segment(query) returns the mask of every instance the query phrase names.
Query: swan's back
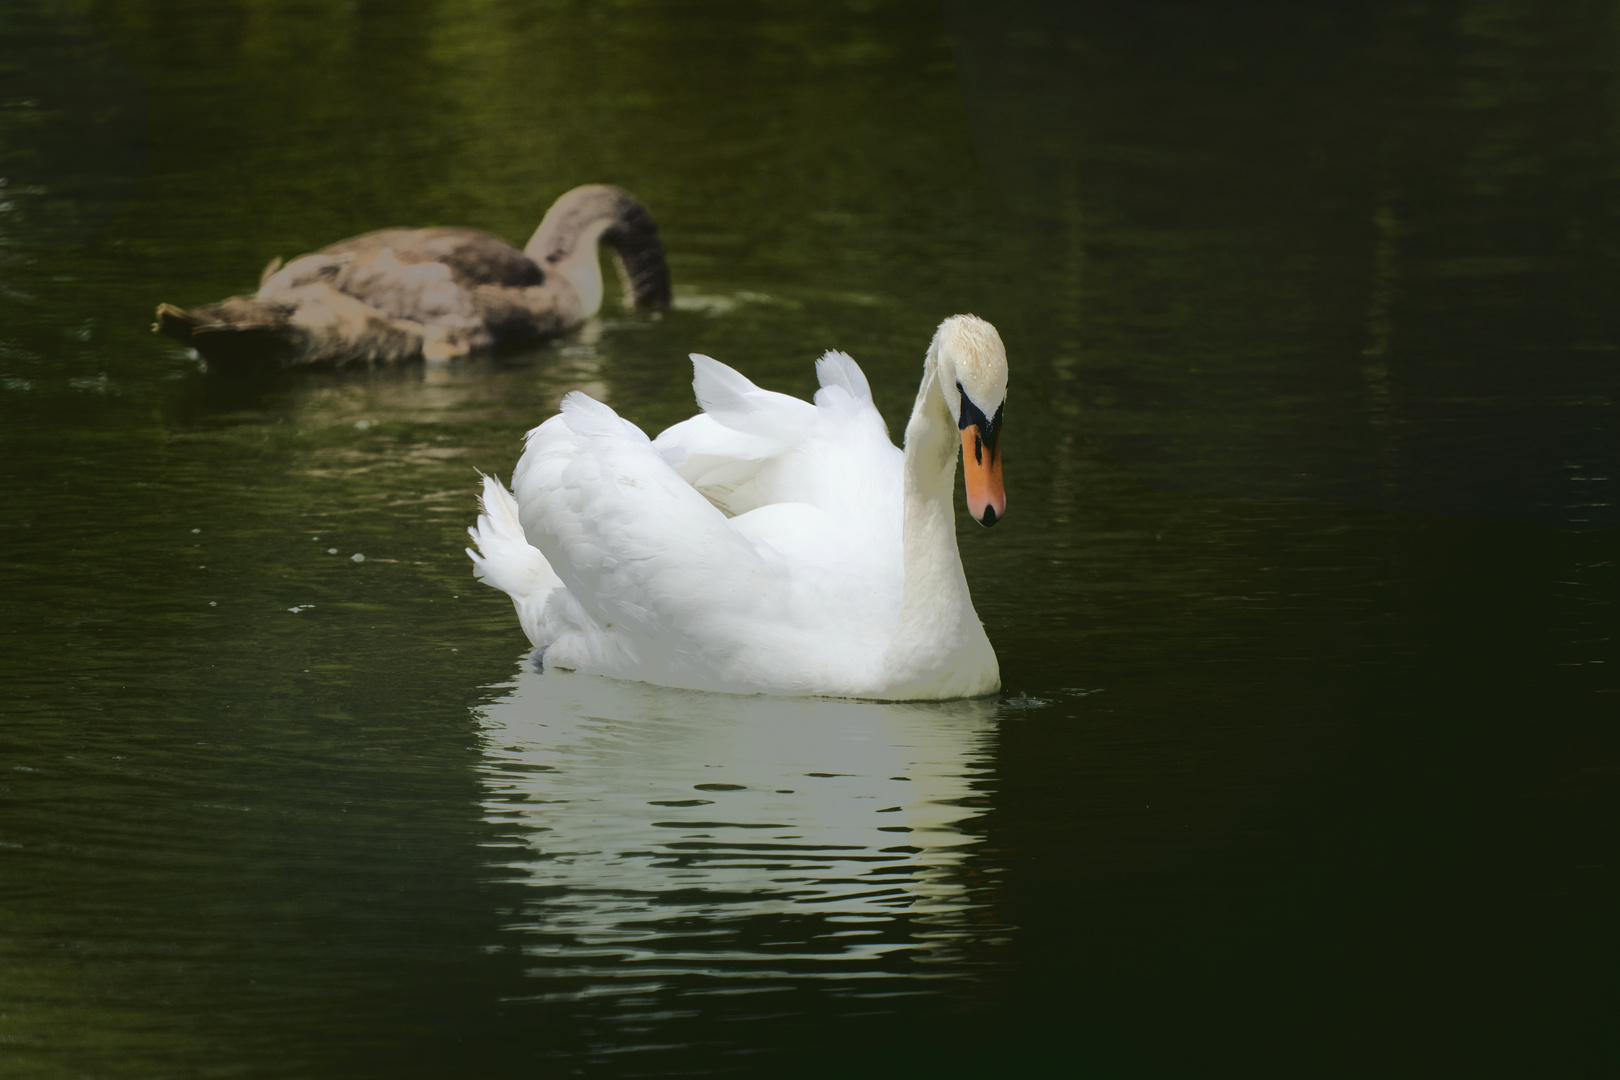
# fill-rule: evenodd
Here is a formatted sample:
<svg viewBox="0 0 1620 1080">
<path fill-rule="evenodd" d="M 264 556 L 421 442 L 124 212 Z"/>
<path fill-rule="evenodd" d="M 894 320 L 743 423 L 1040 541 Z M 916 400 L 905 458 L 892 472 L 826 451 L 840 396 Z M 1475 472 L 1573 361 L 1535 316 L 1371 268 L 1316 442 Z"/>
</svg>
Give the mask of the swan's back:
<svg viewBox="0 0 1620 1080">
<path fill-rule="evenodd" d="M 555 575 L 502 573 L 486 552 L 480 570 L 490 582 L 542 580 L 561 582 L 542 597 L 514 594 L 532 640 L 546 648 L 544 664 L 697 689 L 786 693 L 860 693 L 869 691 L 899 607 L 898 451 L 888 441 L 857 368 L 836 366 L 816 405 L 760 389 L 734 371 L 707 358 L 694 358 L 702 415 L 665 432 L 656 446 L 636 427 L 581 393 L 568 394 L 559 414 L 532 431 L 513 478 L 515 509 L 525 542 Z M 669 463 L 673 456 L 689 467 L 701 457 L 707 474 L 733 467 L 741 481 L 730 490 L 752 504 L 732 516 Z"/>
<path fill-rule="evenodd" d="M 386 249 L 398 263 L 409 265 L 436 263 L 445 265 L 458 285 L 469 288 L 484 285 L 521 288 L 542 284 L 546 276 L 541 268 L 522 251 L 502 238 L 474 229 L 473 228 L 393 228 L 375 231 L 337 242 L 321 250 L 317 255 L 351 255 L 355 262 L 370 261 Z"/>
<path fill-rule="evenodd" d="M 869 544 L 880 539 L 894 542 L 893 557 L 898 560 L 902 452 L 890 442 L 885 425 L 872 400 L 867 380 L 854 360 L 841 352 L 829 352 L 816 363 L 820 387 L 813 405 L 790 396 L 761 389 L 734 370 L 707 357 L 694 354 L 694 391 L 705 412 L 662 433 L 653 445 L 685 479 L 730 516 L 741 516 L 775 504 L 798 503 L 811 505 L 842 521 L 844 529 Z"/>
<path fill-rule="evenodd" d="M 826 650 L 827 620 L 841 614 L 837 595 L 767 541 L 736 526 L 669 467 L 643 433 L 601 404 L 575 392 L 565 399 L 561 414 L 533 431 L 513 481 L 524 534 L 548 561 L 565 588 L 553 591 L 541 619 L 547 664 L 696 689 L 790 693 L 816 693 L 838 669 L 866 660 L 856 647 Z"/>
</svg>

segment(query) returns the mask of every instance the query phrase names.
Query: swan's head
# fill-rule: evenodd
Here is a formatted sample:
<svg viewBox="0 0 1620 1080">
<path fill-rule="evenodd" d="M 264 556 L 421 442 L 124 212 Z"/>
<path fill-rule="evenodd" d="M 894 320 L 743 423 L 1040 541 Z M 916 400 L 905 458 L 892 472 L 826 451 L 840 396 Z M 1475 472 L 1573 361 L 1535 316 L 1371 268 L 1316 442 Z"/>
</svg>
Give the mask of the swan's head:
<svg viewBox="0 0 1620 1080">
<path fill-rule="evenodd" d="M 955 315 L 943 321 L 936 333 L 931 351 L 938 369 L 940 391 L 960 430 L 968 507 L 975 520 L 990 527 L 1004 516 L 1006 504 L 999 447 L 1008 373 L 1005 348 L 995 328 L 988 322 L 971 315 Z"/>
</svg>

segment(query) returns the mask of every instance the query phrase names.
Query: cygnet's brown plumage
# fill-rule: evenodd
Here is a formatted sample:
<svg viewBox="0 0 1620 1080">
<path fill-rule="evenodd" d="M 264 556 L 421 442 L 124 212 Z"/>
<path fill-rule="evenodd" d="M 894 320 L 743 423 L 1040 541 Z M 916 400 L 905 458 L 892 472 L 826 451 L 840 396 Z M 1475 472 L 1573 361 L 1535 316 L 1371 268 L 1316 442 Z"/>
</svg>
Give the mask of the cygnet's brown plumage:
<svg viewBox="0 0 1620 1080">
<path fill-rule="evenodd" d="M 596 246 L 605 242 L 614 253 L 628 302 L 641 310 L 663 311 L 671 301 L 664 247 L 647 209 L 625 190 L 605 185 L 586 185 L 567 192 L 554 203 L 524 250 L 482 231 L 455 228 L 387 229 L 347 239 L 281 266 L 279 258 L 264 270 L 258 293 L 188 310 L 161 303 L 154 329 L 197 349 L 215 368 L 280 367 L 314 363 L 389 363 L 421 359 L 439 360 L 560 334 L 580 324 L 599 309 L 603 287 Z"/>
</svg>

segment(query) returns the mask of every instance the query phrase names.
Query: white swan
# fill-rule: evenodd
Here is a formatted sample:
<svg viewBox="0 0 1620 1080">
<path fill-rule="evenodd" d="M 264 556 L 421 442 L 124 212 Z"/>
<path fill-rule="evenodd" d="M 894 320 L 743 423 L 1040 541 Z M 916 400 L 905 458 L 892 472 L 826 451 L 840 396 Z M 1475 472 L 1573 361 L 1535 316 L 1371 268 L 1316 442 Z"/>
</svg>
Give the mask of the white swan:
<svg viewBox="0 0 1620 1080">
<path fill-rule="evenodd" d="M 662 433 L 656 442 L 607 407 L 575 391 L 564 399 L 560 413 L 529 433 L 510 492 L 486 477 L 470 556 L 478 578 L 510 595 L 543 669 L 572 669 L 669 686 L 712 691 L 910 700 L 972 697 L 999 689 L 998 662 L 973 607 L 956 545 L 953 500 L 958 440 L 963 448 L 969 507 L 975 519 L 992 526 L 1005 512 L 998 447 L 1008 367 L 995 327 L 972 315 L 946 319 L 932 338 L 903 453 L 892 445 L 859 366 L 843 353 L 829 352 L 819 362 L 815 404 L 760 389 L 726 365 L 694 354 L 694 388 L 703 413 Z"/>
</svg>

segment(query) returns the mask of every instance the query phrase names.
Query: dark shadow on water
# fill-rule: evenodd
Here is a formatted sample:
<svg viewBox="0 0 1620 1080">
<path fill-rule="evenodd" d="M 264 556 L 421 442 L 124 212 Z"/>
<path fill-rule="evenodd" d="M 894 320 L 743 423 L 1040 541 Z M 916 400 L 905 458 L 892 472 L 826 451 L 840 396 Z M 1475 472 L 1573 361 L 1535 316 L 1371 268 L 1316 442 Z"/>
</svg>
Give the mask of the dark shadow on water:
<svg viewBox="0 0 1620 1080">
<path fill-rule="evenodd" d="M 1620 527 L 1620 374 L 1614 250 L 1620 239 L 1610 182 L 1620 155 L 1614 120 L 1613 13 L 1601 5 L 1479 4 L 1019 3 L 948 4 L 960 87 L 979 162 L 1007 227 L 1047 269 L 1032 281 L 1051 317 L 1037 333 L 1054 366 L 1056 394 L 1093 440 L 1153 483 L 1176 490 L 1599 528 Z"/>
</svg>

